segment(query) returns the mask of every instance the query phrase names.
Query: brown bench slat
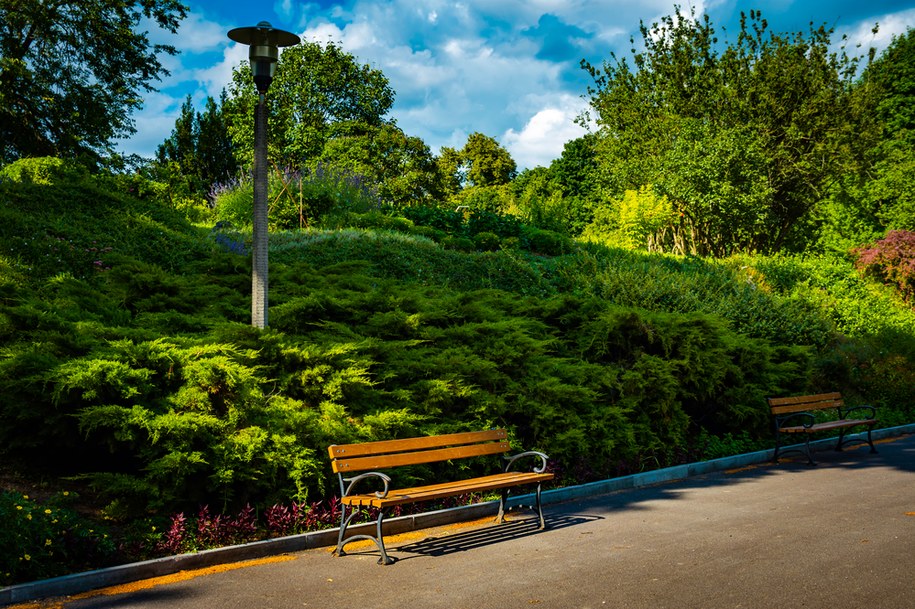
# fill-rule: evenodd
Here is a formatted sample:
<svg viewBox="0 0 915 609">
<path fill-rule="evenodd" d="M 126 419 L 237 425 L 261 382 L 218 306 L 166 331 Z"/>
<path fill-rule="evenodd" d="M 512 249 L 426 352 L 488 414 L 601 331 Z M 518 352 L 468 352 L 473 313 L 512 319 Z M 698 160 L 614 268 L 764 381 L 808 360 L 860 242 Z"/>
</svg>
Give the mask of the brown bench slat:
<svg viewBox="0 0 915 609">
<path fill-rule="evenodd" d="M 806 396 L 799 396 L 776 398 L 769 398 L 768 402 L 773 414 L 777 415 L 786 414 L 811 410 L 817 410 L 843 407 L 844 403 L 840 393 L 836 392 L 821 394 Z"/>
<path fill-rule="evenodd" d="M 343 498 L 342 502 L 349 505 L 380 507 L 385 507 L 439 499 L 465 494 L 506 488 L 551 480 L 554 476 L 550 473 L 514 472 L 504 473 L 452 482 L 435 484 L 410 488 L 392 490 L 386 498 L 379 498 L 373 494 L 351 495 Z"/>
<path fill-rule="evenodd" d="M 482 431 L 454 433 L 436 436 L 431 436 L 340 445 L 333 445 L 328 448 L 331 459 L 346 458 L 404 452 L 493 441 L 507 440 L 507 432 L 502 428 Z"/>
<path fill-rule="evenodd" d="M 510 447 L 507 441 L 478 444 L 412 452 L 407 452 L 343 459 L 335 459 L 332 464 L 335 473 L 357 472 L 409 465 L 413 465 L 480 456 L 491 455 L 508 452 Z"/>
</svg>

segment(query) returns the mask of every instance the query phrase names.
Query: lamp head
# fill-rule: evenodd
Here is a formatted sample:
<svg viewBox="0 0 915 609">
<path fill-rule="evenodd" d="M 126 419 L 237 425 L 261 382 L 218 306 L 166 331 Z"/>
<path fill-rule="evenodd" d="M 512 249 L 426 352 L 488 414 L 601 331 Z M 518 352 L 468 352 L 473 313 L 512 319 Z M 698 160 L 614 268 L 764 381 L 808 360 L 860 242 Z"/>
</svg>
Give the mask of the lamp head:
<svg viewBox="0 0 915 609">
<path fill-rule="evenodd" d="M 266 93 L 273 79 L 279 55 L 278 47 L 297 45 L 300 41 L 298 36 L 289 32 L 273 28 L 269 22 L 263 21 L 252 27 L 235 28 L 229 31 L 227 36 L 233 41 L 249 45 L 249 58 L 254 79 L 258 92 L 262 94 Z"/>
</svg>

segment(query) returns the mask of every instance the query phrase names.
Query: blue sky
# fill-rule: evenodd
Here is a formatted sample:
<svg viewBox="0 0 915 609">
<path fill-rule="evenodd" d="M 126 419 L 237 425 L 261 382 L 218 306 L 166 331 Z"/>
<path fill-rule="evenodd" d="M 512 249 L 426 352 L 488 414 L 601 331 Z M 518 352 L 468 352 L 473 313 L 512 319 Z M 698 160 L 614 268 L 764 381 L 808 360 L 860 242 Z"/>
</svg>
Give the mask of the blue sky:
<svg viewBox="0 0 915 609">
<path fill-rule="evenodd" d="M 675 4 L 709 14 L 714 25 L 736 34 L 739 12 L 760 9 L 774 31 L 787 32 L 806 30 L 810 21 L 836 28 L 835 43 L 845 34 L 852 43 L 883 50 L 893 36 L 915 26 L 915 0 L 758 0 L 754 2 L 720 0 L 348 0 L 344 2 L 281 0 L 184 0 L 191 10 L 175 36 L 152 28 L 150 40 L 174 45 L 181 54 L 160 58 L 172 74 L 156 84 L 159 91 L 145 95 L 143 110 L 134 115 L 138 134 L 118 146 L 122 152 L 150 156 L 170 134 L 181 105 L 188 93 L 199 110 L 208 95 L 217 97 L 230 80 L 232 68 L 247 59 L 247 47 L 230 42 L 225 33 L 234 27 L 254 25 L 263 20 L 312 41 L 335 41 L 361 61 L 383 71 L 397 95 L 391 115 L 407 134 L 421 137 L 437 155 L 442 146 L 461 147 L 470 133 L 480 132 L 493 137 L 509 150 L 521 169 L 548 164 L 561 154 L 564 143 L 585 133 L 573 120 L 586 106 L 588 77 L 578 64 L 584 58 L 598 65 L 612 53 L 628 56 L 630 36 L 637 35 L 640 20 L 650 23 L 672 12 Z M 871 31 L 876 22 L 881 26 L 876 37 Z"/>
</svg>

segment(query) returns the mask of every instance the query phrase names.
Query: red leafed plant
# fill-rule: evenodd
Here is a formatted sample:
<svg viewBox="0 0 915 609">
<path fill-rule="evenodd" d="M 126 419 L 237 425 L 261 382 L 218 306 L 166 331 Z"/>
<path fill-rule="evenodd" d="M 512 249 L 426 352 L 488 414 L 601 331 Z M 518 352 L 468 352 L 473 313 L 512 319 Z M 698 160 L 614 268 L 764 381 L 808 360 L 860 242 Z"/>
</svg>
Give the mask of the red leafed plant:
<svg viewBox="0 0 915 609">
<path fill-rule="evenodd" d="M 895 286 L 906 302 L 911 302 L 915 292 L 915 232 L 902 230 L 893 230 L 888 233 L 885 238 L 878 240 L 874 244 L 858 248 L 852 251 L 857 256 L 855 266 L 868 275 L 878 278 L 884 282 Z"/>
</svg>

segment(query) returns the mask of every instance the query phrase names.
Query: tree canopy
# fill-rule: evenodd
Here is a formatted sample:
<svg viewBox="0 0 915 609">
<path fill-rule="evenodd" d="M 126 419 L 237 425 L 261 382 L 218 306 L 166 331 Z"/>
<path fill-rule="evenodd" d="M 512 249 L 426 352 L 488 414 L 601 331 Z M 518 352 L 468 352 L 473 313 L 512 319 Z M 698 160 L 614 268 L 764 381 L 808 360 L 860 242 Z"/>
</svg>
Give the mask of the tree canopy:
<svg viewBox="0 0 915 609">
<path fill-rule="evenodd" d="M 214 184 L 230 177 L 237 171 L 234 146 L 229 136 L 223 111 L 226 95 L 224 90 L 219 101 L 209 96 L 203 112 L 194 112 L 191 95 L 186 98 L 171 134 L 157 149 L 156 162 L 173 178 L 181 178 L 188 193 L 203 194 L 208 192 Z"/>
<path fill-rule="evenodd" d="M 832 50 L 831 31 L 822 26 L 790 35 L 772 33 L 760 12 L 743 13 L 737 40 L 720 42 L 708 16 L 685 15 L 678 10 L 649 27 L 641 23 L 643 51 L 633 50 L 633 64 L 613 56 L 600 69 L 585 63 L 594 80 L 590 98 L 600 129 L 596 150 L 602 183 L 608 197 L 620 197 L 626 191 L 650 186 L 674 205 L 677 220 L 660 246 L 672 252 L 722 256 L 736 251 L 767 252 L 806 245 L 813 236 L 809 222 L 813 213 L 827 197 L 832 185 L 855 161 L 853 150 L 875 140 L 878 131 L 866 119 L 867 104 L 853 101 L 855 76 L 859 59 Z"/>
<path fill-rule="evenodd" d="M 112 139 L 129 136 L 136 131 L 130 113 L 142 105 L 141 93 L 154 90 L 150 83 L 169 73 L 159 61 L 158 54 L 176 54 L 173 46 L 150 43 L 148 33 L 140 29 L 141 21 L 145 19 L 170 32 L 175 32 L 187 9 L 177 0 L 4 0 L 0 5 L 0 159 L 5 162 L 28 156 L 56 155 L 60 156 L 99 155 L 108 148 Z"/>
<path fill-rule="evenodd" d="M 394 101 L 394 92 L 382 72 L 368 65 L 358 63 L 357 59 L 333 42 L 322 44 L 307 41 L 284 50 L 278 62 L 275 76 L 268 92 L 270 158 L 281 166 L 295 167 L 320 156 L 327 142 L 340 133 L 347 135 L 376 128 L 389 121 L 385 118 Z M 245 62 L 234 69 L 225 110 L 230 132 L 241 162 L 246 164 L 253 156 L 253 109 L 257 99 L 249 64 Z"/>
</svg>

